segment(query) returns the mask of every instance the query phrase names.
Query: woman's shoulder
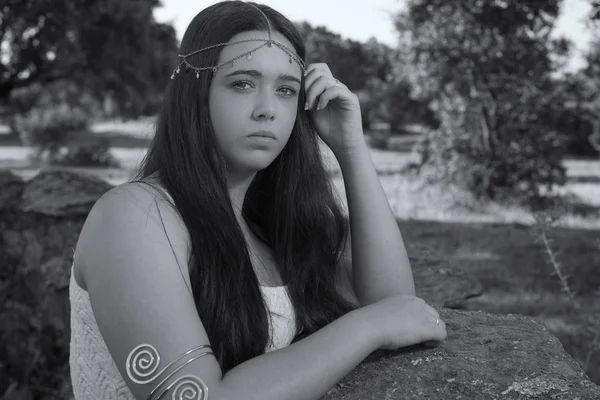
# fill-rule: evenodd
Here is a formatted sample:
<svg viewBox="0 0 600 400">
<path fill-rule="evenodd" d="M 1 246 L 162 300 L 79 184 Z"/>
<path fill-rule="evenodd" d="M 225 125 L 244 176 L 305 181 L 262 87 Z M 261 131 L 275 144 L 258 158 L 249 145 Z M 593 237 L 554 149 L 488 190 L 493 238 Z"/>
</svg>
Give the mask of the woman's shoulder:
<svg viewBox="0 0 600 400">
<path fill-rule="evenodd" d="M 97 201 L 92 210 L 97 209 L 102 209 L 108 207 L 111 213 L 126 213 L 131 211 L 130 208 L 139 208 L 148 209 L 152 204 L 162 214 L 166 214 L 166 216 L 178 217 L 173 199 L 156 174 L 153 174 L 138 180 L 133 180 L 125 182 L 114 187 L 103 194 Z M 123 207 L 112 208 L 119 205 Z"/>
<path fill-rule="evenodd" d="M 163 200 L 168 200 L 171 204 L 173 200 L 157 175 L 151 175 L 141 179 L 128 181 L 116 186 L 107 192 L 106 194 L 111 193 L 115 195 L 119 195 L 132 196 L 136 198 L 141 202 L 151 202 Z"/>
<path fill-rule="evenodd" d="M 187 260 L 190 253 L 190 240 L 186 230 L 172 204 L 164 198 L 161 188 L 147 182 L 126 182 L 111 189 L 102 195 L 96 202 L 89 213 L 80 232 L 74 255 L 74 263 L 84 283 L 89 275 L 88 269 L 100 267 L 109 253 L 128 253 L 128 258 L 133 254 L 145 254 L 159 242 L 168 244 L 180 267 L 187 266 Z"/>
<path fill-rule="evenodd" d="M 174 235 L 178 237 L 185 236 L 187 232 L 179 214 L 176 209 L 171 197 L 158 179 L 149 177 L 141 180 L 125 182 L 112 188 L 102 195 L 94 205 L 88 216 L 86 223 L 97 225 L 108 229 L 110 224 L 120 226 L 126 231 L 142 227 L 146 230 L 155 229 L 162 231 L 170 237 Z M 128 221 L 127 225 L 123 221 Z"/>
</svg>

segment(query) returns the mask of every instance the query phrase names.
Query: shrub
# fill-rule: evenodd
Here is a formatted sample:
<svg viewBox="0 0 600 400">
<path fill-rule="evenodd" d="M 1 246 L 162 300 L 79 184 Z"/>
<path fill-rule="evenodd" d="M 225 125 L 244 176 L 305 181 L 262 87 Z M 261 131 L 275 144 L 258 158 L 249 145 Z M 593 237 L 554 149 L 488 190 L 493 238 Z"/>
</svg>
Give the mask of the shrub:
<svg viewBox="0 0 600 400">
<path fill-rule="evenodd" d="M 48 281 L 40 266 L 26 265 L 20 263 L 18 259 L 4 260 L 3 267 L 7 270 L 0 278 L 1 289 L 0 294 L 0 339 L 4 345 L 0 349 L 0 399 L 68 399 L 64 377 L 69 375 L 64 361 L 68 360 L 69 336 L 69 326 L 65 326 L 61 306 L 57 292 Z M 58 268 L 58 265 L 48 265 L 49 268 Z"/>
<path fill-rule="evenodd" d="M 467 101 L 457 98 L 441 107 L 442 124 L 439 129 L 426 133 L 415 147 L 421 158 L 420 162 L 410 167 L 430 182 L 439 182 L 456 185 L 469 191 L 478 197 L 491 199 L 514 198 L 527 201 L 553 191 L 555 187 L 566 183 L 566 171 L 562 164 L 565 144 L 565 138 L 546 125 L 544 116 L 548 111 L 548 106 L 533 96 L 523 99 L 518 112 L 511 114 L 505 114 L 495 120 L 497 111 L 493 105 L 486 104 L 478 99 Z"/>
<path fill-rule="evenodd" d="M 387 150 L 389 147 L 390 131 L 379 131 L 375 130 L 370 132 L 368 139 L 368 143 L 371 148 L 382 150 Z"/>
<path fill-rule="evenodd" d="M 68 104 L 62 103 L 58 105 L 34 108 L 15 119 L 15 125 L 18 129 L 19 135 L 23 144 L 34 147 L 35 151 L 34 158 L 47 164 L 71 166 L 98 166 L 103 167 L 112 166 L 119 167 L 118 161 L 110 154 L 110 141 L 106 138 L 97 137 L 89 131 L 89 114 L 80 108 L 70 108 Z"/>
<path fill-rule="evenodd" d="M 76 108 L 71 109 L 66 103 L 42 107 L 36 107 L 21 115 L 16 116 L 15 121 L 15 127 L 23 144 L 34 147 L 36 151 L 34 157 L 52 163 L 60 157 L 60 151 L 62 147 L 66 146 L 73 137 L 87 131 L 89 124 L 87 114 L 81 110 Z"/>
<path fill-rule="evenodd" d="M 532 235 L 541 248 L 549 266 L 553 269 L 553 273 L 560 282 L 561 290 L 567 297 L 570 302 L 582 301 L 578 298 L 578 293 L 572 290 L 569 284 L 569 276 L 564 269 L 563 263 L 559 260 L 562 249 L 555 242 L 551 237 L 551 233 L 560 219 L 567 215 L 567 205 L 561 200 L 557 200 L 553 205 L 549 205 L 545 210 L 532 212 L 531 215 L 534 223 L 531 228 Z M 591 379 L 597 382 L 598 370 L 598 362 L 594 360 L 594 356 L 600 349 L 600 326 L 597 319 L 592 314 L 584 326 L 583 335 L 590 340 L 586 345 L 587 349 L 582 357 L 574 357 Z M 595 296 L 600 296 L 600 285 L 595 291 Z M 600 253 L 600 240 L 597 240 L 598 250 Z"/>
<path fill-rule="evenodd" d="M 58 80 L 53 82 L 44 84 L 38 83 L 34 83 L 25 87 L 16 89 L 11 94 L 10 107 L 17 115 L 26 113 L 35 108 L 44 108 L 56 106 L 58 104 L 67 105 L 80 111 L 89 117 L 96 118 L 104 116 L 104 109 L 102 101 L 90 93 L 89 89 L 73 81 L 63 80 Z"/>
<path fill-rule="evenodd" d="M 87 166 L 110 167 L 119 167 L 119 162 L 114 158 L 110 152 L 110 139 L 95 137 L 91 140 L 80 144 L 71 144 L 69 145 L 66 153 L 58 158 L 55 163 L 60 165 L 75 166 Z"/>
</svg>

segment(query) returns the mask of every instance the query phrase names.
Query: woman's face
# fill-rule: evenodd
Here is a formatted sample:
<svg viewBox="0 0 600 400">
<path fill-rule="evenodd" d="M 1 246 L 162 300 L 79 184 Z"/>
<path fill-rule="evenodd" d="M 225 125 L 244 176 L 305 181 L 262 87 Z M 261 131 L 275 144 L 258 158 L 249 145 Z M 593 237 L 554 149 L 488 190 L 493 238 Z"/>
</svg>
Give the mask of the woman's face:
<svg viewBox="0 0 600 400">
<path fill-rule="evenodd" d="M 275 45 L 263 47 L 252 53 L 251 58 L 243 57 L 230 64 L 221 67 L 214 75 L 209 92 L 209 111 L 218 144 L 225 157 L 230 171 L 245 175 L 249 175 L 267 167 L 280 153 L 290 137 L 297 115 L 299 94 L 301 89 L 302 71 L 300 67 L 295 61 L 289 62 L 289 56 Z M 263 42 L 247 42 L 224 47 L 220 55 L 219 64 L 258 47 Z M 229 41 L 235 41 L 256 38 L 268 38 L 267 32 L 257 31 L 248 31 L 233 36 Z M 273 39 L 292 49 L 293 45 L 284 36 L 277 32 L 272 32 Z M 270 131 L 275 139 L 262 138 L 250 135 L 262 131 Z"/>
</svg>

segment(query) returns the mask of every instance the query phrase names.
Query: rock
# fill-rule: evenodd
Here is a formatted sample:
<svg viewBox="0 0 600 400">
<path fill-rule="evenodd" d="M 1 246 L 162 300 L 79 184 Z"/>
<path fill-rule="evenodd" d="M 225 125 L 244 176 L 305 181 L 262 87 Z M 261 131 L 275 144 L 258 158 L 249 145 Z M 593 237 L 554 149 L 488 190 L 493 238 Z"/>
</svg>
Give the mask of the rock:
<svg viewBox="0 0 600 400">
<path fill-rule="evenodd" d="M 25 212 L 34 212 L 39 214 L 55 216 L 72 215 L 87 215 L 89 211 L 98 198 L 113 186 L 94 176 L 70 172 L 66 170 L 56 169 L 57 170 L 42 171 L 28 182 L 22 194 L 21 201 L 21 210 Z"/>
<path fill-rule="evenodd" d="M 16 206 L 20 201 L 20 197 L 25 185 L 22 179 L 8 170 L 0 170 L 0 210 L 17 207 Z"/>
<path fill-rule="evenodd" d="M 69 382 L 68 356 L 70 312 L 68 289 L 74 247 L 86 217 L 97 199 L 112 187 L 95 177 L 58 170 L 42 171 L 28 182 L 7 171 L 0 171 L 0 289 L 0 335 L 14 351 L 4 354 L 0 367 L 0 376 L 15 378 L 29 374 L 31 360 L 36 360 L 35 369 L 29 381 L 44 380 L 42 386 L 51 386 L 50 379 L 58 378 L 60 372 L 50 378 L 46 371 L 63 371 L 61 381 Z M 7 389 L 4 385 L 7 379 L 0 379 L 0 394 Z"/>
<path fill-rule="evenodd" d="M 113 187 L 100 179 L 83 174 L 58 169 L 42 171 L 27 182 L 5 170 L 0 173 L 0 183 L 4 184 L 0 196 L 0 258 L 6 271 L 10 271 L 16 268 L 34 268 L 36 273 L 41 273 L 46 284 L 58 290 L 67 288 L 73 252 L 79 233 L 87 215 L 98 198 Z"/>
<path fill-rule="evenodd" d="M 438 347 L 415 346 L 397 351 L 376 352 L 349 374 L 325 396 L 325 400 L 400 399 L 404 400 L 417 399 L 513 399 L 600 400 L 600 388 L 588 379 L 578 364 L 565 352 L 560 343 L 543 325 L 529 318 L 510 315 L 502 316 L 470 311 L 459 311 L 444 309 L 440 314 L 447 325 L 448 339 Z"/>
</svg>

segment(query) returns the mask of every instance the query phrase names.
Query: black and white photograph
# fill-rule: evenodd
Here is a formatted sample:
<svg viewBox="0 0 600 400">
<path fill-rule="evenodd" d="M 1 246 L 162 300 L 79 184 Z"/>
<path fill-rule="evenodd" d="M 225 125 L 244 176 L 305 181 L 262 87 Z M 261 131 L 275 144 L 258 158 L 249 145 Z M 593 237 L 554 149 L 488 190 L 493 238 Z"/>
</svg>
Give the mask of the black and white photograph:
<svg viewBox="0 0 600 400">
<path fill-rule="evenodd" d="M 600 400 L 600 0 L 0 0 L 0 400 Z"/>
</svg>

